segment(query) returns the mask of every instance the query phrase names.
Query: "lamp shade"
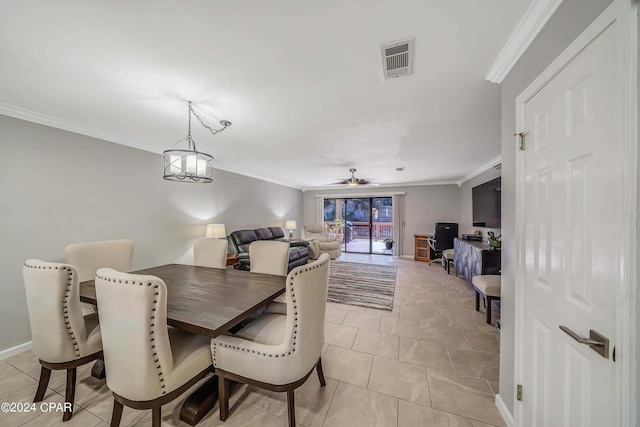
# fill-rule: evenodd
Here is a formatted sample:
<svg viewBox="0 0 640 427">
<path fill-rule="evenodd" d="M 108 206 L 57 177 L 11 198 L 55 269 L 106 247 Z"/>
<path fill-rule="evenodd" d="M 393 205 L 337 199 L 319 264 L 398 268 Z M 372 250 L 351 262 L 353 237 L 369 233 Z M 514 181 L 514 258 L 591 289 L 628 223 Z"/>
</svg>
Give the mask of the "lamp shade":
<svg viewBox="0 0 640 427">
<path fill-rule="evenodd" d="M 226 234 L 225 225 L 223 224 L 209 224 L 207 225 L 206 236 L 208 238 L 226 238 Z"/>
<path fill-rule="evenodd" d="M 285 229 L 292 230 L 296 229 L 296 221 L 294 220 L 287 220 L 285 224 Z"/>
</svg>

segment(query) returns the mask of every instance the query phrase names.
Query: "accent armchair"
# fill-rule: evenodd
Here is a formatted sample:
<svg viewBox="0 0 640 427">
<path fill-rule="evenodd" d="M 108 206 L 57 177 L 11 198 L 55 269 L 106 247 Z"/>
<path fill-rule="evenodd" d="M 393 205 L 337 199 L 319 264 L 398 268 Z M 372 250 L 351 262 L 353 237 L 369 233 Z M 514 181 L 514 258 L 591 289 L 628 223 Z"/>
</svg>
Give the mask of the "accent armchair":
<svg viewBox="0 0 640 427">
<path fill-rule="evenodd" d="M 335 236 L 330 235 L 325 227 L 320 224 L 314 224 L 312 225 L 304 225 L 301 231 L 302 239 L 309 242 L 309 258 L 314 259 L 318 259 L 322 253 L 326 253 L 333 259 L 337 258 L 341 255 L 342 249 L 342 242 Z"/>
</svg>

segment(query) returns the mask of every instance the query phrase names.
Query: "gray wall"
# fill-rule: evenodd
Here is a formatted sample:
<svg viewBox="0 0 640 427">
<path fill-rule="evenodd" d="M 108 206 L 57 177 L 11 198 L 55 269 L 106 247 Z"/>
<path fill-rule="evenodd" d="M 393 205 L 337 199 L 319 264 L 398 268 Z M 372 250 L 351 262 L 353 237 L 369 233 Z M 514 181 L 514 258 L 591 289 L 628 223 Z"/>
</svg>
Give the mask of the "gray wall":
<svg viewBox="0 0 640 427">
<path fill-rule="evenodd" d="M 515 128 L 515 99 L 611 2 L 612 0 L 565 0 L 502 83 L 502 253 L 501 327 L 500 381 L 499 393 L 507 408 L 513 415 L 514 409 L 514 329 L 515 315 L 514 311 L 515 297 L 514 291 L 515 273 L 515 169 L 516 143 L 514 138 Z"/>
<path fill-rule="evenodd" d="M 130 238 L 136 242 L 132 267 L 136 269 L 173 262 L 191 263 L 193 240 L 204 236 L 207 223 L 224 223 L 228 234 L 235 229 L 265 226 L 283 226 L 286 218 L 302 222 L 302 191 L 222 171 L 215 171 L 213 184 L 188 184 L 163 181 L 161 176 L 163 161 L 159 155 L 24 121 L 0 115 L 0 144 L 3 148 L 4 159 L 0 173 L 0 228 L 2 239 L 0 262 L 0 351 L 30 341 L 30 330 L 22 276 L 22 262 L 29 258 L 64 262 L 64 247 L 70 243 L 83 241 Z"/>
<path fill-rule="evenodd" d="M 450 185 L 431 185 L 381 188 L 363 187 L 357 187 L 353 189 L 333 189 L 305 191 L 303 198 L 303 210 L 304 224 L 313 224 L 319 222 L 316 218 L 316 205 L 317 195 L 343 195 L 347 197 L 351 194 L 368 194 L 373 195 L 382 193 L 405 192 L 404 199 L 404 219 L 405 225 L 403 229 L 403 256 L 414 256 L 414 234 L 434 233 L 435 222 L 453 222 L 460 223 L 460 188 L 454 184 Z"/>
</svg>

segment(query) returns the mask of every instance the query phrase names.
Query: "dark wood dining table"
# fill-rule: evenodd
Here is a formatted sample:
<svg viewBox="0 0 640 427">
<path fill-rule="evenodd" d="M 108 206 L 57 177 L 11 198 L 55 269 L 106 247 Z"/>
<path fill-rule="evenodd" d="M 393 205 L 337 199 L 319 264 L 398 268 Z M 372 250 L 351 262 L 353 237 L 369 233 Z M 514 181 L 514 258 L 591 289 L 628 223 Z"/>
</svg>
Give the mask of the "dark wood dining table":
<svg viewBox="0 0 640 427">
<path fill-rule="evenodd" d="M 240 323 L 254 312 L 267 305 L 277 297 L 285 292 L 286 277 L 254 273 L 241 270 L 227 270 L 176 264 L 170 264 L 132 272 L 133 274 L 150 275 L 161 278 L 167 286 L 167 323 L 171 326 L 193 333 L 214 337 L 224 333 Z M 217 377 L 213 377 L 206 382 L 185 401 L 179 418 L 191 425 L 195 425 L 214 405 L 217 398 Z M 80 283 L 80 301 L 97 304 L 99 311 L 99 302 L 96 297 L 94 280 Z"/>
</svg>

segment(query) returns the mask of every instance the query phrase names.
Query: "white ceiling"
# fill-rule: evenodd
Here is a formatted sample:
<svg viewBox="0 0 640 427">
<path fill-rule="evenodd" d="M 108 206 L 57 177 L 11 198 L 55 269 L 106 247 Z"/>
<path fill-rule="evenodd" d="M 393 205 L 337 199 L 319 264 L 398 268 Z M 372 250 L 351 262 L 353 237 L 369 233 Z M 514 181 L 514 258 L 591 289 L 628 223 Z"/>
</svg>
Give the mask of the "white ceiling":
<svg viewBox="0 0 640 427">
<path fill-rule="evenodd" d="M 315 188 L 350 176 L 348 169 L 355 166 L 357 178 L 368 178 L 383 185 L 457 181 L 500 155 L 500 87 L 483 79 L 532 0 L 423 0 L 223 1 L 202 0 L 176 1 L 0 0 L 0 103 L 4 109 L 14 110 L 93 136 L 159 153 L 187 135 L 187 99 L 192 101 L 209 126 L 224 118 L 234 125 L 215 137 L 195 123 L 192 134 L 201 150 L 215 156 L 214 167 L 302 188 Z M 414 75 L 390 80 L 383 79 L 380 44 L 415 36 Z"/>
</svg>

